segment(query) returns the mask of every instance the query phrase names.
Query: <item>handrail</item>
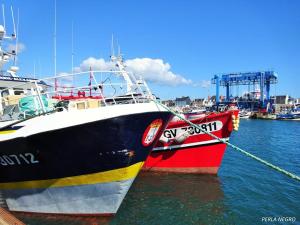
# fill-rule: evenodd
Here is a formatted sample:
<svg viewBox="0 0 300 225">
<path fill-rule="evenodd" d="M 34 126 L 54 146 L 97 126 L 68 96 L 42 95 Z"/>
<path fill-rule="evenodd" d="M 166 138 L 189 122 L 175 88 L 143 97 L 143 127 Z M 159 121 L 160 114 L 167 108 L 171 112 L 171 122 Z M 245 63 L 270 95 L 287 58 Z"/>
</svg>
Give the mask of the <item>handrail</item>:
<svg viewBox="0 0 300 225">
<path fill-rule="evenodd" d="M 13 88 L 21 87 L 25 85 L 26 84 L 30 83 L 34 84 L 36 81 L 37 83 L 46 81 L 51 80 L 62 78 L 79 75 L 84 75 L 88 74 L 92 72 L 93 73 L 107 73 L 116 74 L 120 74 L 123 72 L 121 71 L 111 71 L 113 70 L 107 71 L 95 70 L 93 71 L 88 71 L 73 73 L 65 73 L 62 75 L 47 77 L 39 79 L 32 78 L 28 78 L 28 80 L 24 81 L 25 82 L 14 86 L 13 86 L 0 90 L 0 92 L 2 92 L 10 89 Z M 21 76 L 20 78 L 22 78 Z"/>
<path fill-rule="evenodd" d="M 65 93 L 69 93 L 71 98 L 75 96 L 74 100 L 80 98 L 81 96 L 76 97 L 76 95 L 71 94 L 70 95 L 70 91 L 86 91 L 87 88 L 94 92 L 86 97 L 84 96 L 81 97 L 86 99 L 90 97 L 100 97 L 99 100 L 102 101 L 105 106 L 113 104 L 119 104 L 125 101 L 127 103 L 136 103 L 150 101 L 153 97 L 151 93 L 147 89 L 147 87 L 143 88 L 145 85 L 145 83 L 138 82 L 134 75 L 131 72 L 130 75 L 133 81 L 133 87 L 132 91 L 123 88 L 124 83 L 126 87 L 126 82 L 119 82 L 118 83 L 118 79 L 122 78 L 122 74 L 125 71 L 112 71 L 114 70 L 104 71 L 97 70 L 95 71 L 89 71 L 74 73 L 64 74 L 45 78 L 37 79 L 29 79 L 19 84 L 0 90 L 0 105 L 4 100 L 8 100 L 8 98 L 2 96 L 2 92 L 10 90 L 23 86 L 25 96 L 30 97 L 37 97 L 37 101 L 39 102 L 41 109 L 34 109 L 39 115 L 41 110 L 43 113 L 47 113 L 47 110 L 42 99 L 42 95 L 45 95 L 49 98 L 56 96 L 67 97 Z M 74 85 L 71 87 L 62 85 L 65 84 L 64 78 L 69 77 L 79 76 L 83 76 L 89 75 L 89 85 L 85 85 L 74 87 Z M 62 79 L 63 81 L 61 86 L 55 90 L 53 83 L 48 81 L 56 79 Z M 78 84 L 86 82 L 88 78 L 81 79 L 76 83 Z M 103 87 L 105 93 L 108 89 L 109 94 L 105 96 L 103 92 L 101 87 Z M 111 73 L 116 75 L 115 79 L 111 80 Z M 96 75 L 98 79 L 101 74 L 101 82 L 97 82 Z M 119 90 L 116 86 L 120 86 Z M 117 82 L 111 82 L 116 80 Z M 48 82 L 52 85 L 47 84 Z"/>
<path fill-rule="evenodd" d="M 57 78 L 55 79 L 62 78 L 70 76 L 81 75 L 93 73 L 109 73 L 116 74 L 120 73 L 121 75 L 122 71 L 106 70 L 108 71 L 97 70 L 93 70 L 91 71 L 86 71 L 74 73 L 64 73 L 61 75 L 54 76 L 50 77 L 46 77 L 42 79 L 39 79 L 39 81 L 51 80 Z"/>
</svg>

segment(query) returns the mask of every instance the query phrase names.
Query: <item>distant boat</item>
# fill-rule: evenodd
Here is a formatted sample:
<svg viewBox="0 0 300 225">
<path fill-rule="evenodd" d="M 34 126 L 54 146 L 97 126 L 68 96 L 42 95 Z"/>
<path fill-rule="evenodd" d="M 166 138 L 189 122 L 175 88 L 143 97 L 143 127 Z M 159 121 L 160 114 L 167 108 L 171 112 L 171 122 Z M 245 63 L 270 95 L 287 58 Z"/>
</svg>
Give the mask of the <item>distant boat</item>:
<svg viewBox="0 0 300 225">
<path fill-rule="evenodd" d="M 239 112 L 239 118 L 244 119 L 249 119 L 251 116 L 251 112 L 250 111 L 242 110 Z"/>
<path fill-rule="evenodd" d="M 285 113 L 281 113 L 276 115 L 276 119 L 279 120 L 300 120 L 300 108 L 296 108 L 298 109 L 291 110 Z"/>
</svg>

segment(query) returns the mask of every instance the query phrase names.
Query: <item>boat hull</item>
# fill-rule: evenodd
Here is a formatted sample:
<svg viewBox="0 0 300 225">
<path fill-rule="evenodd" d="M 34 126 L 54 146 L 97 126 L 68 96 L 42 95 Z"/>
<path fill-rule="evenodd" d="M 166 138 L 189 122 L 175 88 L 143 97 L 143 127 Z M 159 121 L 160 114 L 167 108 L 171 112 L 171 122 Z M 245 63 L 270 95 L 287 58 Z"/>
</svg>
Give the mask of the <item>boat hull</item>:
<svg viewBox="0 0 300 225">
<path fill-rule="evenodd" d="M 297 113 L 293 114 L 291 113 L 289 114 L 278 114 L 276 117 L 277 120 L 293 120 L 297 121 L 295 120 L 300 120 L 300 115 L 299 113 L 295 114 Z"/>
<path fill-rule="evenodd" d="M 115 214 L 147 156 L 166 126 L 170 116 L 169 112 L 157 112 L 138 113 L 103 119 L 81 124 L 40 132 L 35 131 L 30 135 L 24 137 L 4 138 L 0 143 L 1 152 L 0 157 L 1 172 L 0 177 L 0 187 L 9 209 L 13 211 L 37 213 L 107 215 Z M 161 123 L 156 136 L 151 138 L 151 142 L 144 143 L 150 126 L 157 120 Z M 1 131 L 0 136 L 9 135 L 9 132 L 21 133 L 25 126 L 14 126 L 15 130 Z"/>
<path fill-rule="evenodd" d="M 160 142 L 156 145 L 144 164 L 143 170 L 148 171 L 184 173 L 216 174 L 218 171 L 221 164 L 226 147 L 226 144 L 223 143 L 200 131 L 193 129 L 187 124 L 181 121 L 179 121 L 170 123 L 160 139 Z M 222 113 L 209 115 L 199 119 L 192 120 L 192 122 L 204 128 L 206 127 L 208 131 L 225 141 L 229 140 L 229 137 L 233 129 L 232 116 L 234 112 L 226 112 Z M 188 130 L 189 135 L 184 141 L 180 140 L 180 138 L 183 134 L 180 130 Z M 167 142 L 162 140 L 172 137 Z"/>
<path fill-rule="evenodd" d="M 130 187 L 134 179 L 134 176 L 130 179 L 99 183 L 70 186 L 38 188 L 31 188 L 16 190 L 12 189 L 2 191 L 6 199 L 6 203 L 11 211 L 17 212 L 57 214 L 88 215 L 110 216 L 116 213 L 117 210 Z M 142 164 L 140 164 L 131 172 L 136 176 Z"/>
<path fill-rule="evenodd" d="M 202 145 L 194 147 L 181 148 L 177 150 L 172 150 L 164 152 L 154 152 L 148 157 L 143 169 L 143 170 L 161 172 L 189 173 L 210 174 L 217 174 L 222 161 L 223 156 L 226 148 L 225 144 L 218 143 L 216 144 L 212 144 Z"/>
</svg>

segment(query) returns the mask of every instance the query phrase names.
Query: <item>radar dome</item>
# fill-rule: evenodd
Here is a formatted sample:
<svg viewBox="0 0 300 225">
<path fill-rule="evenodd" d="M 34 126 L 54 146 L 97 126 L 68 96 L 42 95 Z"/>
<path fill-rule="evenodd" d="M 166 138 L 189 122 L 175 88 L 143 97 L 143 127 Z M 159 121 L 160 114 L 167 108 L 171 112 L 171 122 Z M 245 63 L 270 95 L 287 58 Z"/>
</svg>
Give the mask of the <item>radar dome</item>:
<svg viewBox="0 0 300 225">
<path fill-rule="evenodd" d="M 16 73 L 19 69 L 17 66 L 11 66 L 10 69 L 10 71 L 12 71 Z"/>
</svg>

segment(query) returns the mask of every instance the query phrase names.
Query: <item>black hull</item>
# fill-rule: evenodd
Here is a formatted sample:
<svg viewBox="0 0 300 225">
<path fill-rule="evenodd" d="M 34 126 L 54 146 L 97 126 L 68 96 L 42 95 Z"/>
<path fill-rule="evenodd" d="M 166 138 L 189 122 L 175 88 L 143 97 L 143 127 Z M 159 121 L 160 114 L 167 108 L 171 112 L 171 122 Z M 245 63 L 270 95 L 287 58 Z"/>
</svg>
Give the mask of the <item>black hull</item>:
<svg viewBox="0 0 300 225">
<path fill-rule="evenodd" d="M 165 128 L 170 116 L 170 112 L 154 112 L 146 113 L 134 114 L 101 120 L 65 128 L 36 134 L 26 137 L 22 137 L 0 142 L 0 183 L 6 183 L 22 181 L 43 180 L 75 176 L 107 171 L 115 169 L 127 167 L 136 163 L 144 161 Z M 157 119 L 161 119 L 163 124 L 153 143 L 148 146 L 143 146 L 142 141 L 143 135 L 150 123 Z"/>
</svg>

